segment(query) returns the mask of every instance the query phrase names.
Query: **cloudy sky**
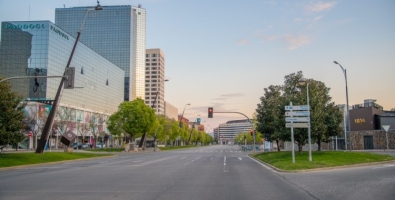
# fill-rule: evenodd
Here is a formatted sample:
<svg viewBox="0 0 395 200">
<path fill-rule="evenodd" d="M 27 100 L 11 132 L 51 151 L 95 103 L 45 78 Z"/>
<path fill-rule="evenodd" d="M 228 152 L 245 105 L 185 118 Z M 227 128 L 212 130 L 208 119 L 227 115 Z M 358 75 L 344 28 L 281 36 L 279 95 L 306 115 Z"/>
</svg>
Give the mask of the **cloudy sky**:
<svg viewBox="0 0 395 200">
<path fill-rule="evenodd" d="M 179 114 L 183 111 L 185 104 L 190 103 L 186 108 L 184 115 L 192 121 L 200 115 L 206 126 L 211 129 L 228 120 L 243 119 L 243 116 L 234 114 L 214 114 L 214 119 L 207 119 L 207 107 L 213 106 L 215 111 L 241 112 L 252 117 L 265 87 L 282 84 L 285 75 L 302 70 L 305 77 L 321 81 L 331 88 L 330 94 L 336 104 L 345 104 L 345 84 L 343 72 L 333 61 L 337 61 L 347 69 L 350 105 L 362 103 L 364 99 L 374 99 L 387 110 L 395 107 L 395 0 L 341 0 L 327 1 L 305 0 L 283 0 L 279 1 L 263 0 L 238 1 L 234 0 L 139 0 L 100 0 L 101 5 L 140 5 L 147 10 L 147 48 L 161 48 L 166 56 L 166 78 L 170 80 L 166 85 L 165 99 L 179 109 Z M 0 21 L 47 20 L 54 22 L 54 9 L 59 7 L 96 6 L 96 0 L 0 0 Z"/>
</svg>

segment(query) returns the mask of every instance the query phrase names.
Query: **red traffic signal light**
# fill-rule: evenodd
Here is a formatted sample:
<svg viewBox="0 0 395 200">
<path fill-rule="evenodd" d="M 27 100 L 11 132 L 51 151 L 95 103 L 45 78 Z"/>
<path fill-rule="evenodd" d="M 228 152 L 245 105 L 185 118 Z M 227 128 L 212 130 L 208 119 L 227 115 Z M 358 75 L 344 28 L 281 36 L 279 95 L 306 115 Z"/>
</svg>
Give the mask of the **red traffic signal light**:
<svg viewBox="0 0 395 200">
<path fill-rule="evenodd" d="M 253 136 L 254 131 L 251 129 L 250 132 L 251 136 Z"/>
<path fill-rule="evenodd" d="M 210 107 L 208 109 L 208 118 L 213 118 L 213 109 L 214 108 Z"/>
</svg>

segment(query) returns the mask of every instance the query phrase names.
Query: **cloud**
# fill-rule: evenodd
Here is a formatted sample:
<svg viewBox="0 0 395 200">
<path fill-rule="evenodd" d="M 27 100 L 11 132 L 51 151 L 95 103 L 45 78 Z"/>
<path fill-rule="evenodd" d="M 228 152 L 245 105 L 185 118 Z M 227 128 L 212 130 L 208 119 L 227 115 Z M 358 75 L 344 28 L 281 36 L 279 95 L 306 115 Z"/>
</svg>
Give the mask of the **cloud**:
<svg viewBox="0 0 395 200">
<path fill-rule="evenodd" d="M 210 99 L 213 100 L 226 100 L 228 98 L 213 98 L 215 99 Z"/>
<path fill-rule="evenodd" d="M 301 46 L 305 45 L 310 43 L 310 38 L 305 35 L 300 35 L 296 36 L 290 35 L 286 35 L 284 38 L 286 43 L 289 45 L 288 48 L 290 50 L 294 50 Z"/>
<path fill-rule="evenodd" d="M 232 94 L 223 94 L 219 96 L 224 97 L 229 97 L 227 98 L 232 97 L 240 97 L 245 95 L 241 93 L 234 93 Z"/>
<path fill-rule="evenodd" d="M 239 40 L 235 43 L 238 45 L 245 45 L 250 43 L 251 42 L 247 39 L 243 39 Z"/>
<path fill-rule="evenodd" d="M 301 18 L 295 18 L 294 21 L 298 22 L 302 20 Z"/>
<path fill-rule="evenodd" d="M 315 12 L 320 12 L 331 9 L 333 7 L 336 5 L 336 2 L 321 2 L 317 3 L 314 3 L 316 4 L 309 5 L 305 7 L 305 10 Z"/>
<path fill-rule="evenodd" d="M 312 20 L 315 22 L 318 21 L 323 18 L 322 14 L 321 16 L 318 16 Z"/>
</svg>

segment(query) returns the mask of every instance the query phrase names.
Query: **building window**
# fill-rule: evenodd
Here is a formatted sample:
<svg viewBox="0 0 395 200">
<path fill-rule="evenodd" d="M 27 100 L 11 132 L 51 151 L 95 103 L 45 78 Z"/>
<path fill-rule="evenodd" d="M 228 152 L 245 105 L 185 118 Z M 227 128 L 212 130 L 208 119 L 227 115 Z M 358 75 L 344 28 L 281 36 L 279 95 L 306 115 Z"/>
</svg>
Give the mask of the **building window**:
<svg viewBox="0 0 395 200">
<path fill-rule="evenodd" d="M 157 63 L 152 63 L 152 66 L 157 66 Z"/>
<path fill-rule="evenodd" d="M 145 95 L 149 95 L 151 93 L 145 93 Z"/>
<path fill-rule="evenodd" d="M 150 76 L 145 76 L 145 78 L 150 78 Z"/>
<path fill-rule="evenodd" d="M 146 88 L 145 91 L 150 91 L 149 88 Z"/>
<path fill-rule="evenodd" d="M 106 84 L 108 87 L 109 83 L 109 80 L 107 79 Z"/>
<path fill-rule="evenodd" d="M 152 59 L 153 62 L 156 62 L 158 60 L 156 59 Z"/>
<path fill-rule="evenodd" d="M 146 63 L 146 66 L 150 66 L 150 63 Z"/>
<path fill-rule="evenodd" d="M 146 83 L 149 83 L 151 81 L 149 80 L 145 80 Z"/>
<path fill-rule="evenodd" d="M 157 82 L 157 80 L 152 80 L 152 82 Z"/>
<path fill-rule="evenodd" d="M 151 76 L 151 78 L 157 78 L 157 76 Z"/>
<path fill-rule="evenodd" d="M 149 101 L 144 102 L 147 104 L 149 104 Z"/>
<path fill-rule="evenodd" d="M 150 60 L 151 59 L 146 59 L 146 62 L 149 62 Z"/>
<path fill-rule="evenodd" d="M 151 84 L 151 87 L 156 87 L 158 85 L 156 84 Z"/>
<path fill-rule="evenodd" d="M 145 84 L 145 87 L 149 87 L 149 84 Z"/>
<path fill-rule="evenodd" d="M 144 69 L 148 70 L 151 68 L 147 67 Z"/>
<path fill-rule="evenodd" d="M 150 74 L 149 70 L 148 72 L 147 70 L 145 74 Z"/>
<path fill-rule="evenodd" d="M 154 88 L 151 88 L 151 91 L 156 91 L 158 89 Z"/>
<path fill-rule="evenodd" d="M 152 57 L 156 57 L 157 55 L 156 54 L 152 54 Z"/>
<path fill-rule="evenodd" d="M 157 74 L 157 72 L 156 71 L 152 71 L 152 74 Z"/>
<path fill-rule="evenodd" d="M 81 70 L 81 74 L 84 74 L 84 69 L 82 65 Z"/>
<path fill-rule="evenodd" d="M 157 67 L 152 67 L 152 70 L 157 70 Z"/>
<path fill-rule="evenodd" d="M 149 58 L 149 54 L 146 54 L 146 58 Z"/>
</svg>

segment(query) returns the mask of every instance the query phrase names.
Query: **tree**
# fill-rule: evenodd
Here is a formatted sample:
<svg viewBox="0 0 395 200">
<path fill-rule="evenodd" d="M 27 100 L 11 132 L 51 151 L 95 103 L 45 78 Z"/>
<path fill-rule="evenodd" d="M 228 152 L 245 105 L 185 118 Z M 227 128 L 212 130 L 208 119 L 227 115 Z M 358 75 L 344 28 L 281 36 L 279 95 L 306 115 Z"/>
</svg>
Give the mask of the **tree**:
<svg viewBox="0 0 395 200">
<path fill-rule="evenodd" d="M 92 113 L 89 123 L 89 126 L 92 134 L 94 138 L 95 144 L 91 147 L 95 148 L 98 141 L 98 137 L 103 131 L 104 133 L 104 123 L 106 123 L 108 119 L 108 116 L 105 115 L 100 113 Z"/>
<path fill-rule="evenodd" d="M 283 87 L 278 85 L 272 85 L 264 89 L 264 95 L 260 98 L 261 102 L 256 110 L 256 124 L 255 128 L 258 132 L 263 133 L 263 137 L 265 137 L 267 141 L 276 142 L 277 146 L 277 150 L 280 151 L 279 144 L 280 141 L 290 141 L 290 135 L 288 130 L 286 130 L 285 125 L 284 107 L 286 104 L 285 97 L 283 97 Z"/>
<path fill-rule="evenodd" d="M 265 135 L 265 136 L 268 141 L 276 141 L 278 146 L 278 140 L 289 141 L 290 135 L 290 129 L 285 127 L 285 111 L 284 107 L 292 102 L 295 105 L 307 105 L 307 87 L 298 85 L 299 79 L 303 78 L 303 73 L 300 71 L 285 76 L 283 85 L 279 86 L 270 86 L 264 89 L 265 93 L 261 98 L 261 102 L 256 110 L 257 124 L 257 130 Z M 330 89 L 326 87 L 324 83 L 308 78 L 309 88 L 310 119 L 311 125 L 311 139 L 318 144 L 318 150 L 321 151 L 321 142 L 329 142 L 332 136 L 335 136 L 342 131 L 339 125 L 343 119 L 339 110 L 331 100 L 332 99 L 329 95 Z M 302 153 L 302 148 L 308 141 L 308 130 L 304 128 L 294 128 L 294 142 L 298 145 L 299 153 Z"/>
<path fill-rule="evenodd" d="M 124 133 L 130 135 L 132 141 L 134 137 L 139 137 L 144 133 L 148 133 L 156 123 L 157 118 L 156 118 L 154 110 L 145 104 L 143 100 L 139 98 L 129 102 L 124 102 L 119 105 L 118 111 L 110 116 L 108 122 L 108 130 L 113 134 L 120 134 Z"/>
<path fill-rule="evenodd" d="M 7 81 L 0 83 L 0 145 L 4 146 L 8 144 L 16 144 L 24 139 L 23 131 L 26 126 L 23 124 L 24 114 L 23 110 L 26 105 L 25 103 L 21 103 L 22 97 L 19 95 L 11 91 L 11 87 Z"/>
<path fill-rule="evenodd" d="M 391 111 L 395 111 L 395 108 L 391 108 L 390 112 Z"/>
</svg>

